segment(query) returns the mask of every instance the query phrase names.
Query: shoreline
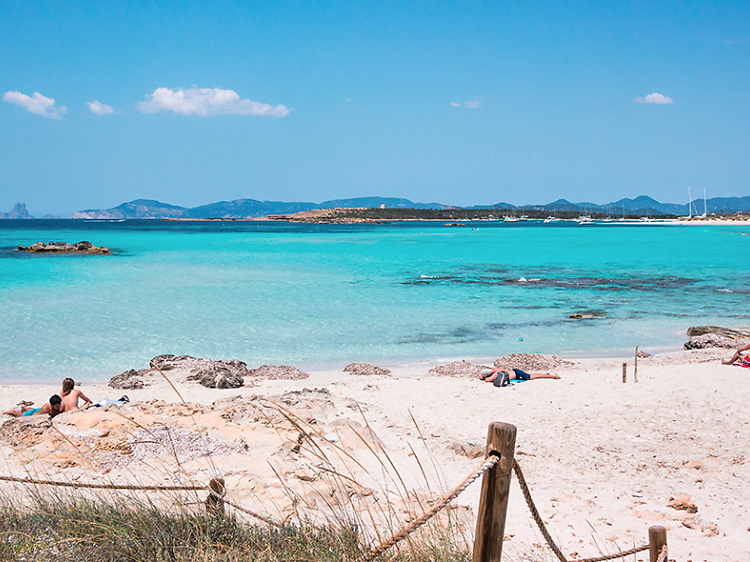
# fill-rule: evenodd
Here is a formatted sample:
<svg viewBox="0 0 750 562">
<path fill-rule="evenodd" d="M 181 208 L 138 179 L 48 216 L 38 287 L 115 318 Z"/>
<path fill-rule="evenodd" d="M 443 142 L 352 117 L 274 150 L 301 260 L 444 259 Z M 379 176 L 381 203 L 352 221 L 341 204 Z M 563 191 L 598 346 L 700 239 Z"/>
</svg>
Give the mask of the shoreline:
<svg viewBox="0 0 750 562">
<path fill-rule="evenodd" d="M 266 363 L 274 365 L 288 365 L 309 373 L 341 370 L 351 362 L 362 362 L 374 364 L 388 369 L 405 370 L 418 368 L 428 370 L 441 365 L 464 360 L 474 364 L 491 365 L 498 356 L 481 356 L 461 355 L 463 356 L 429 357 L 419 357 L 388 360 L 381 360 L 368 358 L 345 361 L 286 362 L 280 361 Z M 634 349 L 610 349 L 612 350 L 587 351 L 545 354 L 555 356 L 562 360 L 581 361 L 608 359 L 629 361 L 633 359 Z M 73 376 L 77 382 L 93 385 L 106 385 L 109 379 L 130 369 L 144 369 L 148 367 L 149 359 L 145 359 L 141 365 L 131 365 L 123 371 L 114 371 L 96 378 L 78 378 Z M 0 387 L 7 385 L 11 386 L 20 385 L 49 385 L 57 378 L 45 377 L 41 379 L 27 377 L 28 378 L 0 378 Z M 654 348 L 639 347 L 641 351 L 645 351 L 654 357 L 680 353 L 685 351 L 681 345 Z M 234 357 L 206 357 L 213 360 L 223 360 L 238 359 Z M 515 353 L 536 354 L 542 354 L 542 352 L 530 351 L 519 351 Z"/>
</svg>

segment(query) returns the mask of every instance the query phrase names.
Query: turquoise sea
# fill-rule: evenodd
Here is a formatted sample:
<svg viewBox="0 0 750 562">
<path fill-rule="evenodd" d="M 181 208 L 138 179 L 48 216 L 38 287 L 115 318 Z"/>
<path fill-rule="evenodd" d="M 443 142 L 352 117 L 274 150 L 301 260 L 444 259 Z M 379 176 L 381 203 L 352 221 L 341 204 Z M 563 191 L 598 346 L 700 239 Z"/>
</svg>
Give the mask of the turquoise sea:
<svg viewBox="0 0 750 562">
<path fill-rule="evenodd" d="M 631 353 L 636 344 L 647 350 L 678 349 L 686 339 L 685 329 L 696 324 L 750 325 L 750 230 L 749 226 L 689 225 L 579 225 L 575 223 L 468 223 L 463 227 L 447 227 L 444 222 L 379 225 L 313 225 L 260 222 L 204 222 L 32 220 L 0 222 L 0 380 L 40 381 L 70 376 L 85 380 L 104 379 L 130 368 L 145 368 L 152 356 L 167 353 L 242 360 L 250 364 L 343 365 L 351 361 L 386 363 L 458 358 L 486 359 L 514 352 L 573 354 Z M 16 246 L 51 240 L 88 241 L 114 249 L 111 256 L 66 256 L 30 255 L 15 251 Z M 570 313 L 593 313 L 596 319 L 572 320 Z"/>
</svg>

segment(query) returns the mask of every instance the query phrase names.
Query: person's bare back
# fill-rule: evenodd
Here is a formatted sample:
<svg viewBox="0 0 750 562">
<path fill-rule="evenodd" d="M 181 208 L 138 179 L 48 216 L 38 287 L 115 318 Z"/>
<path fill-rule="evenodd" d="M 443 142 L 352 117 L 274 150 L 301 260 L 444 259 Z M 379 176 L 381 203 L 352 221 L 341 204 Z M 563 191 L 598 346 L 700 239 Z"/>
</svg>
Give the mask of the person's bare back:
<svg viewBox="0 0 750 562">
<path fill-rule="evenodd" d="M 83 407 L 87 407 L 92 404 L 92 401 L 81 391 L 74 388 L 75 384 L 74 380 L 70 378 L 66 378 L 63 382 L 62 391 L 62 397 L 61 412 L 67 412 L 79 409 L 79 399 L 84 401 Z"/>
</svg>

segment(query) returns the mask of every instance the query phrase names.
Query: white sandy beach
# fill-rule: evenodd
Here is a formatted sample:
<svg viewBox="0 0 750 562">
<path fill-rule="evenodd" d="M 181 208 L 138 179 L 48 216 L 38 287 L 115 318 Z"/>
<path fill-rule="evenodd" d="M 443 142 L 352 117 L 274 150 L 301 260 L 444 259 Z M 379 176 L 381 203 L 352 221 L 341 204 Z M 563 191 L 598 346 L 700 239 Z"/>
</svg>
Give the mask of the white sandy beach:
<svg viewBox="0 0 750 562">
<path fill-rule="evenodd" d="M 79 387 L 93 400 L 129 395 L 130 405 L 67 413 L 54 418 L 53 427 L 10 434 L 6 415 L 0 442 L 1 474 L 81 481 L 165 483 L 176 480 L 202 482 L 216 475 L 226 478 L 229 499 L 278 519 L 291 514 L 290 489 L 308 515 L 327 511 L 321 497 L 335 498 L 330 481 L 316 472 L 322 463 L 313 451 L 325 449 L 339 470 L 348 470 L 357 482 L 348 483 L 351 504 L 372 505 L 375 500 L 390 500 L 404 517 L 397 480 L 390 480 L 368 448 L 382 445 L 409 489 L 428 502 L 454 486 L 480 463 L 489 422 L 510 422 L 518 427 L 516 456 L 524 471 L 537 504 L 554 537 L 569 558 L 594 556 L 642 544 L 651 524 L 667 527 L 670 559 L 700 561 L 745 561 L 750 555 L 750 370 L 720 365 L 726 349 L 672 353 L 639 360 L 637 385 L 632 381 L 633 358 L 575 359 L 575 364 L 556 371 L 562 379 L 532 381 L 500 389 L 472 377 L 439 376 L 429 373 L 430 364 L 393 366 L 391 376 L 354 376 L 338 369 L 312 372 L 308 379 L 262 381 L 254 386 L 228 390 L 206 389 L 176 373 L 170 374 L 189 408 L 185 407 L 168 383 L 156 375 L 145 389 L 121 391 L 100 384 Z M 512 560 L 534 553 L 544 560 L 553 560 L 530 516 L 518 486 L 512 484 L 505 551 Z M 25 398 L 39 406 L 60 389 L 57 385 L 2 385 L 3 410 Z M 137 448 L 139 427 L 157 434 L 169 427 L 177 447 L 171 453 Z M 455 501 L 457 518 L 472 532 L 480 487 L 477 482 Z M 210 458 L 198 456 L 189 443 L 206 430 L 214 451 Z M 694 513 L 669 507 L 671 497 L 684 493 L 698 510 Z M 295 427 L 272 403 L 297 416 L 302 427 Z M 627 360 L 629 381 L 622 384 L 622 362 Z M 4 484 L 3 491 L 20 494 L 21 486 Z M 334 448 L 321 437 L 301 437 L 309 431 L 336 443 Z M 339 446 L 348 449 L 351 458 L 337 453 Z M 627 560 L 648 560 L 647 552 Z M 415 455 L 427 475 L 427 485 Z"/>
</svg>

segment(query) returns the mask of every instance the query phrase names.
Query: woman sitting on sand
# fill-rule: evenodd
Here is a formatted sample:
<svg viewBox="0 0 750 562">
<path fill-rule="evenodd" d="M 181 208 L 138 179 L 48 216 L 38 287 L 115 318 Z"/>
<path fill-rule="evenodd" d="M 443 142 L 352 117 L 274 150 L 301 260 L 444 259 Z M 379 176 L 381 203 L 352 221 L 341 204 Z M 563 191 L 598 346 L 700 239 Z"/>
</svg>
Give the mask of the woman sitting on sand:
<svg viewBox="0 0 750 562">
<path fill-rule="evenodd" d="M 750 368 L 750 355 L 744 356 L 743 357 L 742 352 L 750 350 L 750 342 L 744 346 L 739 348 L 732 357 L 732 358 L 727 361 L 722 361 L 722 363 L 726 365 L 730 365 L 737 364 L 741 366 Z"/>
<path fill-rule="evenodd" d="M 62 412 L 66 412 L 78 409 L 79 407 L 79 399 L 84 401 L 83 407 L 89 407 L 93 402 L 79 390 L 75 389 L 75 381 L 71 378 L 64 378 L 62 385 Z"/>
<path fill-rule="evenodd" d="M 48 414 L 52 418 L 61 413 L 61 403 L 62 401 L 59 395 L 54 395 L 50 397 L 49 402 L 40 408 L 33 408 L 30 406 L 34 403 L 22 403 L 20 410 L 11 409 L 4 412 L 4 414 L 19 417 L 25 417 L 37 415 Z"/>
<path fill-rule="evenodd" d="M 529 380 L 546 379 L 560 379 L 558 375 L 547 373 L 528 373 L 516 368 L 511 369 L 512 373 L 507 370 L 499 368 L 493 368 L 491 372 L 480 375 L 480 378 L 486 382 L 491 382 L 494 386 L 501 387 L 507 386 L 512 382 L 524 382 Z"/>
</svg>

